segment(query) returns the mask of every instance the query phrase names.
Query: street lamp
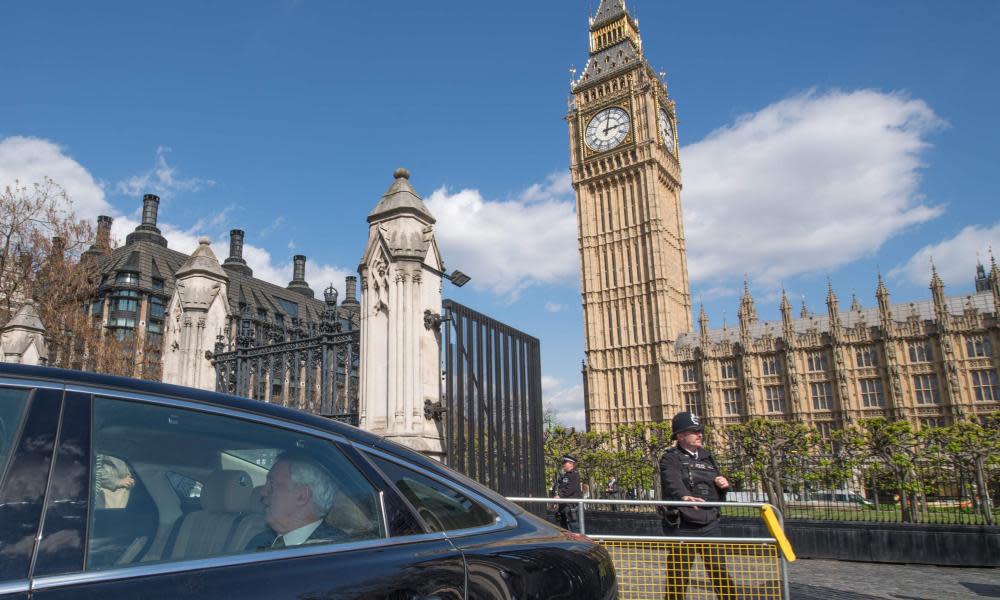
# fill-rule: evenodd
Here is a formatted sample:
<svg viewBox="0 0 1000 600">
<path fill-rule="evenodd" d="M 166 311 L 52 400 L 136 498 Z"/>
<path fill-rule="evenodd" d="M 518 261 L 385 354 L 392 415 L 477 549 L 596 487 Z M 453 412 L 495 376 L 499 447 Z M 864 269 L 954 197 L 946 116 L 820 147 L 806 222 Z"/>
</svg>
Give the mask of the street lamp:
<svg viewBox="0 0 1000 600">
<path fill-rule="evenodd" d="M 451 281 L 453 285 L 457 287 L 461 287 L 468 283 L 471 279 L 471 277 L 460 271 L 456 269 L 449 275 L 444 273 L 444 277 Z"/>
</svg>

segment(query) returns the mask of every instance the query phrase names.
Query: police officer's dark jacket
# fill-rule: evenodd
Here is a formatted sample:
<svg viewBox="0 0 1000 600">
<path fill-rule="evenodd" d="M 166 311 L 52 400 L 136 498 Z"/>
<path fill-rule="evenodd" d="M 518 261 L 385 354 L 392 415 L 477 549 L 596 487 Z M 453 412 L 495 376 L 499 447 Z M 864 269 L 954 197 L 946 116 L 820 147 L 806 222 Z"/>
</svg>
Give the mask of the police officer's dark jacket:
<svg viewBox="0 0 1000 600">
<path fill-rule="evenodd" d="M 667 449 L 660 461 L 660 473 L 664 500 L 681 500 L 683 496 L 692 496 L 715 502 L 725 500 L 726 490 L 720 490 L 715 484 L 714 479 L 720 475 L 719 468 L 714 458 L 707 450 L 699 449 L 696 458 L 678 446 Z M 679 507 L 681 522 L 696 525 L 705 525 L 719 519 L 719 509 L 715 507 Z"/>
<path fill-rule="evenodd" d="M 579 475 L 575 469 L 564 473 L 557 479 L 556 494 L 559 498 L 582 498 L 582 493 Z"/>
</svg>

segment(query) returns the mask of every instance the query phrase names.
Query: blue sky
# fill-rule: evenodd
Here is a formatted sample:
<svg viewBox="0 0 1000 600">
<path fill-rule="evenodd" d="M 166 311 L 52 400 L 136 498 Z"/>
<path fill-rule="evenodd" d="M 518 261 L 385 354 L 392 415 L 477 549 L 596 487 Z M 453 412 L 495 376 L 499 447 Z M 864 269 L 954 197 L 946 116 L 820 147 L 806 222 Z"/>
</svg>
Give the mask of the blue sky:
<svg viewBox="0 0 1000 600">
<path fill-rule="evenodd" d="M 541 338 L 547 400 L 567 423 L 582 421 L 580 375 L 582 341 L 572 193 L 567 186 L 568 147 L 565 121 L 570 65 L 582 68 L 587 54 L 587 17 L 597 3 L 562 1 L 534 3 L 354 2 L 0 3 L 4 34 L 0 39 L 0 186 L 49 174 L 69 189 L 80 215 L 114 214 L 120 238 L 135 223 L 142 192 L 161 193 L 161 222 L 175 248 L 186 249 L 201 234 L 223 241 L 232 226 L 247 229 L 248 258 L 259 274 L 283 283 L 291 278 L 290 255 L 309 256 L 309 279 L 316 290 L 356 268 L 366 237 L 365 216 L 388 185 L 397 165 L 411 169 L 411 181 L 438 216 L 445 263 L 473 275 L 471 286 L 445 294 Z M 689 3 L 634 0 L 627 5 L 639 20 L 646 56 L 666 77 L 678 105 L 685 211 L 694 297 L 703 299 L 713 324 L 733 323 L 744 272 L 749 275 L 761 318 L 774 318 L 781 287 L 822 311 L 828 276 L 846 306 L 854 289 L 864 305 L 872 305 L 876 269 L 885 273 L 895 301 L 925 299 L 931 254 L 952 294 L 970 292 L 976 252 L 1000 244 L 996 105 L 1000 104 L 1000 7 L 994 2 Z"/>
</svg>

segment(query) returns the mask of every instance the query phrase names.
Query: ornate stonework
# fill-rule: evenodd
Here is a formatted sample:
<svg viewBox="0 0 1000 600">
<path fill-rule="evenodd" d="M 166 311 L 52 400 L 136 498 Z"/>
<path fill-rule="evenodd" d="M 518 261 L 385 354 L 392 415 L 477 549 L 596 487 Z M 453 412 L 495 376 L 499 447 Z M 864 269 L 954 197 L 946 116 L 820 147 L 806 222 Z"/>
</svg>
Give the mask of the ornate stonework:
<svg viewBox="0 0 1000 600">
<path fill-rule="evenodd" d="M 680 194 L 681 184 L 675 104 L 643 56 L 638 25 L 620 0 L 603 0 L 591 21 L 590 60 L 573 86 L 568 115 L 572 181 L 577 195 L 585 336 L 584 388 L 588 429 L 607 430 L 621 423 L 658 421 L 686 408 L 704 416 L 710 425 L 721 426 L 759 416 L 808 422 L 824 433 L 863 417 L 905 418 L 920 424 L 939 424 L 1000 409 L 997 350 L 1000 345 L 1000 275 L 994 260 L 989 274 L 981 265 L 976 274 L 976 295 L 948 298 L 936 270 L 931 277 L 932 300 L 892 306 L 881 276 L 876 291 L 877 307 L 864 309 L 855 296 L 848 311 L 842 311 L 831 283 L 828 290 L 826 315 L 812 315 L 804 305 L 797 319 L 786 296 L 781 299 L 781 322 L 759 322 L 749 285 L 745 283 L 737 328 L 708 329 L 708 316 L 701 310 L 698 334 L 693 332 Z"/>
<path fill-rule="evenodd" d="M 670 342 L 691 328 L 691 306 L 680 199 L 681 179 L 677 150 L 675 105 L 666 88 L 643 57 L 637 24 L 620 1 L 605 0 L 591 22 L 591 56 L 580 78 L 572 86 L 573 99 L 566 119 L 569 124 L 572 182 L 577 195 L 586 353 L 584 371 L 588 425 L 601 430 L 618 422 L 662 419 L 663 392 L 670 383 L 664 361 Z"/>
</svg>

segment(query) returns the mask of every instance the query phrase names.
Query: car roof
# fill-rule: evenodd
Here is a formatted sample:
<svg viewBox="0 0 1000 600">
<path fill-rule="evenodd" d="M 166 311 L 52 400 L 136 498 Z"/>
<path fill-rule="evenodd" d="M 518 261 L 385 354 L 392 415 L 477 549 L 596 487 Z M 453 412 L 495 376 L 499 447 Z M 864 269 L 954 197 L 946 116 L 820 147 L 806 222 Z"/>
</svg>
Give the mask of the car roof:
<svg viewBox="0 0 1000 600">
<path fill-rule="evenodd" d="M 389 452 L 403 458 L 409 462 L 459 481 L 500 503 L 513 512 L 523 512 L 521 507 L 506 500 L 503 496 L 466 476 L 446 467 L 440 462 L 372 433 L 350 425 L 299 410 L 243 397 L 176 385 L 119 376 L 74 370 L 0 362 L 0 378 L 24 379 L 63 384 L 75 384 L 102 388 L 111 391 L 120 391 L 167 397 L 252 413 L 339 434 L 354 442 Z"/>
<path fill-rule="evenodd" d="M 242 397 L 199 389 L 139 379 L 81 371 L 10 363 L 0 363 L 0 377 L 41 381 L 60 384 L 73 384 L 103 388 L 112 391 L 139 393 L 167 397 L 237 410 L 308 426 L 342 435 L 354 441 L 379 446 L 386 441 L 375 435 L 347 424 L 295 409 Z"/>
</svg>

